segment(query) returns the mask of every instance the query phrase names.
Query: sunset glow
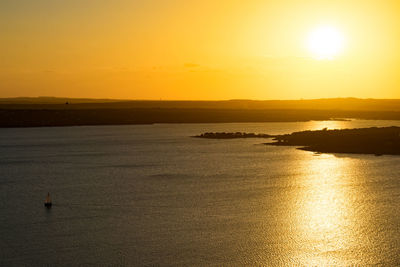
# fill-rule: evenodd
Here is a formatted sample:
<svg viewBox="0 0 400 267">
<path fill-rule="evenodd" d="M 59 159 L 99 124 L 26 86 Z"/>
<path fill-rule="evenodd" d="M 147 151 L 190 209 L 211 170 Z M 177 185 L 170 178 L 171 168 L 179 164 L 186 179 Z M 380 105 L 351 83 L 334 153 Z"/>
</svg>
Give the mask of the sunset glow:
<svg viewBox="0 0 400 267">
<path fill-rule="evenodd" d="M 226 0 L 218 1 L 161 1 L 157 0 L 139 1 L 118 0 L 114 1 L 33 1 L 23 0 L 19 2 L 6 0 L 0 3 L 1 56 L 0 65 L 0 97 L 31 96 L 56 96 L 131 99 L 221 100 L 226 99 L 298 99 L 342 97 L 377 98 L 400 98 L 398 71 L 400 67 L 400 23 L 398 19 L 400 8 L 398 1 L 287 1 L 266 1 L 234 2 Z"/>
<path fill-rule="evenodd" d="M 253 0 L 249 1 L 211 0 L 0 0 L 0 7 L 0 227 L 2 236 L 0 266 L 325 266 L 400 266 L 400 0 L 394 0 Z"/>
</svg>

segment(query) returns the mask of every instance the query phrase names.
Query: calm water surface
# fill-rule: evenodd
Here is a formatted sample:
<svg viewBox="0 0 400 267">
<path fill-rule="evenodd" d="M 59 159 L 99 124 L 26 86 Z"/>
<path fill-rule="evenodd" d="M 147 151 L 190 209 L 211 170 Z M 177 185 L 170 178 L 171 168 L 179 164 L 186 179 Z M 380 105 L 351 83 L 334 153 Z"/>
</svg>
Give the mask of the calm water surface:
<svg viewBox="0 0 400 267">
<path fill-rule="evenodd" d="M 297 123 L 163 124 L 141 126 L 113 126 L 7 129 L 0 129 L 0 266 L 88 266 L 253 265 L 286 266 L 339 265 L 400 265 L 400 157 L 363 155 L 327 154 L 317 155 L 290 147 L 263 146 L 264 139 L 207 140 L 188 137 L 207 131 L 241 131 L 277 134 L 309 129 L 362 127 L 400 125 L 400 121 L 330 121 Z M 47 211 L 42 204 L 48 191 L 53 195 L 53 207 Z"/>
</svg>

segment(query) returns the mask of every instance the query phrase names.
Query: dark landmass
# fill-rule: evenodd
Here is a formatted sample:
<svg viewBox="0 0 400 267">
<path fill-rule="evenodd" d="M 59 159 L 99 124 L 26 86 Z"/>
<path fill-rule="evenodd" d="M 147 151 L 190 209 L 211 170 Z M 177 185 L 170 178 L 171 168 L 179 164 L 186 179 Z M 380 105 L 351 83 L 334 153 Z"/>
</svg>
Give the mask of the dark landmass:
<svg viewBox="0 0 400 267">
<path fill-rule="evenodd" d="M 283 100 L 259 101 L 245 100 L 211 101 L 128 101 L 101 99 L 77 99 L 42 97 L 40 98 L 16 98 L 0 99 L 0 127 L 32 127 L 57 126 L 106 125 L 146 124 L 161 123 L 218 123 L 241 122 L 291 122 L 317 120 L 342 120 L 346 118 L 378 120 L 400 120 L 400 100 L 353 99 L 355 98 L 340 99 L 294 100 Z"/>
<path fill-rule="evenodd" d="M 253 133 L 237 132 L 233 133 L 221 132 L 208 132 L 192 137 L 199 138 L 218 139 L 227 139 L 246 138 L 269 138 L 274 137 L 274 136 L 267 134 L 257 134 Z"/>
<path fill-rule="evenodd" d="M 336 112 L 308 110 L 243 110 L 221 109 L 176 109 L 160 108 L 108 109 L 69 109 L 68 107 L 63 109 L 0 109 L 0 127 L 29 127 L 62 126 L 97 125 L 116 125 L 139 124 L 168 123 L 219 123 L 242 122 L 288 122 L 318 120 L 330 120 L 331 117 L 338 117 Z M 400 111 L 398 117 L 400 120 Z"/>
<path fill-rule="evenodd" d="M 400 127 L 396 127 L 386 127 L 378 128 L 376 127 L 368 128 L 333 130 L 325 130 L 295 132 L 291 134 L 279 135 L 273 139 L 277 142 L 267 143 L 267 145 L 283 146 L 302 146 L 298 149 L 316 152 L 325 153 L 345 153 L 364 154 L 387 155 L 400 155 Z"/>
<path fill-rule="evenodd" d="M 69 103 L 69 109 L 136 109 L 140 108 L 193 109 L 230 109 L 241 110 L 245 109 L 252 110 L 325 110 L 360 111 L 400 111 L 400 99 L 369 99 L 347 98 L 314 99 L 306 100 L 237 100 L 215 101 L 185 101 L 141 100 L 96 99 L 74 98 L 38 97 L 36 98 L 21 97 L 17 98 L 0 98 L 0 109 L 64 109 L 67 102 Z"/>
</svg>

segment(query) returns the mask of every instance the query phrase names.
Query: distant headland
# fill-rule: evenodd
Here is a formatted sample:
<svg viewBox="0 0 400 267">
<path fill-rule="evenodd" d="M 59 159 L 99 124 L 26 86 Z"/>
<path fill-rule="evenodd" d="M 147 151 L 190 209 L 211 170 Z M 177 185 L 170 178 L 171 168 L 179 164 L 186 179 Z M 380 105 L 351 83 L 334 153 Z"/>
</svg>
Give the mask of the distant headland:
<svg viewBox="0 0 400 267">
<path fill-rule="evenodd" d="M 277 135 L 246 133 L 236 132 L 238 133 L 204 133 L 193 137 L 201 138 L 222 139 L 245 138 L 273 138 L 274 142 L 270 143 L 265 143 L 265 145 L 282 146 L 297 146 L 298 149 L 321 153 L 344 153 L 363 154 L 386 155 L 400 155 L 400 127 L 377 127 L 350 129 L 330 130 L 326 129 L 313 131 L 306 131 L 296 132 L 289 134 Z"/>
<path fill-rule="evenodd" d="M 330 130 L 325 129 L 314 131 L 305 131 L 290 133 L 292 134 L 279 135 L 274 138 L 275 142 L 271 143 L 266 143 L 266 145 L 283 146 L 300 146 L 299 149 L 309 151 L 324 153 L 349 153 L 364 154 L 387 155 L 400 155 L 400 127 L 376 127 L 352 129 Z"/>
</svg>

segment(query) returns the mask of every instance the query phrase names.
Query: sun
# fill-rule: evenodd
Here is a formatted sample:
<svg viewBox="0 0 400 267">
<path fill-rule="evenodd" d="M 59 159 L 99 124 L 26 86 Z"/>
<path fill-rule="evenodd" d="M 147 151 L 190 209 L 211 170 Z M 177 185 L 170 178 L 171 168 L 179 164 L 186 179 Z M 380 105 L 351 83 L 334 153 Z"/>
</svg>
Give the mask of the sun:
<svg viewBox="0 0 400 267">
<path fill-rule="evenodd" d="M 307 46 L 314 58 L 321 60 L 332 60 L 342 52 L 344 44 L 344 37 L 340 31 L 334 27 L 328 26 L 321 26 L 310 32 L 307 41 Z"/>
</svg>

